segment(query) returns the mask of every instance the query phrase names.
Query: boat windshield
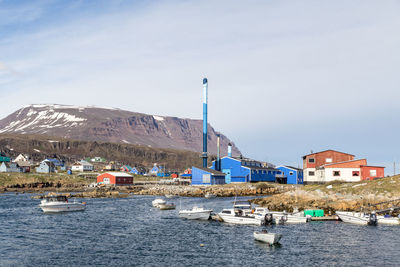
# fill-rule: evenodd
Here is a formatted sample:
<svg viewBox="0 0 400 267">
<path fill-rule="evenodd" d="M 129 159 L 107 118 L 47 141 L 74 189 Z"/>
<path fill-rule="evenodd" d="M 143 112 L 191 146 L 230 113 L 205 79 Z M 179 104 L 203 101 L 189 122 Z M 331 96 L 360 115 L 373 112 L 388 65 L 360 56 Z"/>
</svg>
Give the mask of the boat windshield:
<svg viewBox="0 0 400 267">
<path fill-rule="evenodd" d="M 66 202 L 68 201 L 66 196 L 52 196 L 50 197 L 46 197 L 46 200 L 50 202 Z"/>
</svg>

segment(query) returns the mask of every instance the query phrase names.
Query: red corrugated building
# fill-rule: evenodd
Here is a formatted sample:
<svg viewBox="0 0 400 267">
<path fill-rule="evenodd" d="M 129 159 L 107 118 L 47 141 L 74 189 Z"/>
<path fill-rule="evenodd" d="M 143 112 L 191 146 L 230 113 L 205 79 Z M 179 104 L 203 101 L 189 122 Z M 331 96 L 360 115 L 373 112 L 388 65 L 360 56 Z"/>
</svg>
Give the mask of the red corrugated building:
<svg viewBox="0 0 400 267">
<path fill-rule="evenodd" d="M 101 174 L 97 178 L 97 183 L 102 182 L 106 184 L 115 185 L 132 185 L 133 183 L 133 176 L 129 174 L 125 173 L 117 172 L 109 172 Z"/>
<path fill-rule="evenodd" d="M 364 180 L 372 180 L 376 178 L 383 178 L 384 176 L 384 167 L 376 166 L 370 166 L 362 165 L 361 168 L 361 179 Z"/>
</svg>

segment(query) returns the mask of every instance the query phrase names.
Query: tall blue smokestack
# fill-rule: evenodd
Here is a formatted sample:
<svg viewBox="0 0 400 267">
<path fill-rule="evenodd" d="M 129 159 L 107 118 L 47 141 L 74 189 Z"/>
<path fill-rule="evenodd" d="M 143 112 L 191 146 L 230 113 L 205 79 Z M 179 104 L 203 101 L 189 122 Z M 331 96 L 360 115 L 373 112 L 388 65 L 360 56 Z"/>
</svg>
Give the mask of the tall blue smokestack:
<svg viewBox="0 0 400 267">
<path fill-rule="evenodd" d="M 203 168 L 207 168 L 207 158 L 208 160 L 207 151 L 207 112 L 208 92 L 208 82 L 207 78 L 204 78 L 203 81 L 203 151 L 202 155 L 203 163 Z"/>
</svg>

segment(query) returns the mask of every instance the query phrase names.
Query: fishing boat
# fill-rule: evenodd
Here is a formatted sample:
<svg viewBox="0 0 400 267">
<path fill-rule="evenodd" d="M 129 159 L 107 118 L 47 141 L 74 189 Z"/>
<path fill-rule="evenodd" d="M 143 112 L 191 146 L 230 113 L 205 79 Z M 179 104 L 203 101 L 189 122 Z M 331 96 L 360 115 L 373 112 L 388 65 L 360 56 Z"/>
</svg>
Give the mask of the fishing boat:
<svg viewBox="0 0 400 267">
<path fill-rule="evenodd" d="M 203 196 L 208 199 L 214 198 L 217 196 L 215 194 L 207 193 Z"/>
<path fill-rule="evenodd" d="M 343 222 L 361 225 L 377 225 L 378 221 L 378 219 L 375 213 L 371 213 L 369 214 L 361 212 L 352 212 L 336 211 L 336 214 Z"/>
<path fill-rule="evenodd" d="M 180 210 L 179 213 L 179 217 L 181 218 L 197 220 L 208 220 L 212 211 L 213 210 L 206 209 L 199 207 L 194 207 L 190 210 Z"/>
<path fill-rule="evenodd" d="M 255 214 L 253 208 L 252 210 L 251 204 L 246 201 L 235 201 L 234 204 L 233 208 L 228 209 L 224 209 L 219 213 L 218 214 L 221 219 L 225 222 L 227 223 L 247 225 L 256 225 L 260 226 L 260 225 L 264 224 L 264 215 L 260 214 Z"/>
<path fill-rule="evenodd" d="M 161 210 L 171 210 L 176 208 L 176 205 L 172 203 L 160 203 L 162 204 L 158 204 L 158 208 Z"/>
<path fill-rule="evenodd" d="M 284 211 L 283 212 L 273 211 L 269 211 L 269 209 L 264 207 L 256 207 L 254 210 L 254 214 L 258 214 L 264 216 L 265 223 L 268 224 L 283 224 L 287 223 L 288 224 L 305 223 L 309 221 L 310 220 L 307 216 L 306 218 L 303 213 L 288 213 Z"/>
<path fill-rule="evenodd" d="M 161 199 L 156 199 L 152 201 L 152 206 L 158 208 L 159 208 L 160 203 L 161 204 L 165 204 L 166 202 L 165 200 Z"/>
<path fill-rule="evenodd" d="M 282 235 L 280 234 L 273 233 L 269 233 L 265 230 L 261 231 L 255 231 L 253 234 L 255 240 L 273 245 L 278 243 L 282 237 Z"/>
<path fill-rule="evenodd" d="M 48 213 L 68 212 L 73 211 L 81 211 L 85 210 L 86 206 L 86 202 L 78 202 L 76 201 L 72 202 L 68 201 L 68 198 L 64 195 L 58 195 L 56 196 L 46 196 L 41 202 L 39 206 L 43 211 L 43 212 Z"/>
</svg>

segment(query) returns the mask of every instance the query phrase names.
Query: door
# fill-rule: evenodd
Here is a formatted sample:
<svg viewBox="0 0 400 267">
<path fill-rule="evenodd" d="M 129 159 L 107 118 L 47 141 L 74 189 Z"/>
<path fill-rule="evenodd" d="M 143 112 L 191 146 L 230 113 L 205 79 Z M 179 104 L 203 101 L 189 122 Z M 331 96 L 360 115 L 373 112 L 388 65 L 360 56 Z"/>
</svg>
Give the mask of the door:
<svg viewBox="0 0 400 267">
<path fill-rule="evenodd" d="M 231 169 L 222 169 L 222 172 L 226 174 L 225 179 L 225 183 L 227 184 L 231 183 Z"/>
</svg>

